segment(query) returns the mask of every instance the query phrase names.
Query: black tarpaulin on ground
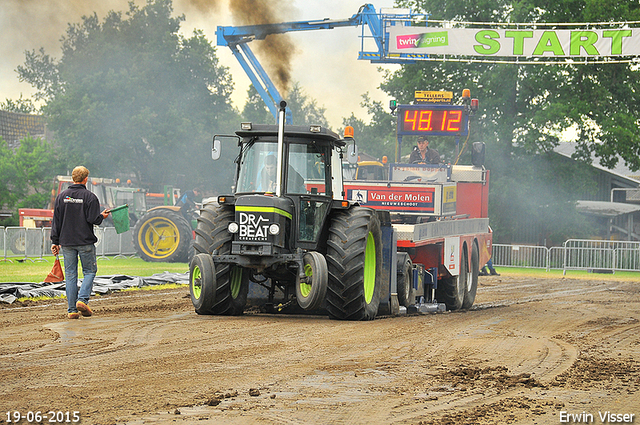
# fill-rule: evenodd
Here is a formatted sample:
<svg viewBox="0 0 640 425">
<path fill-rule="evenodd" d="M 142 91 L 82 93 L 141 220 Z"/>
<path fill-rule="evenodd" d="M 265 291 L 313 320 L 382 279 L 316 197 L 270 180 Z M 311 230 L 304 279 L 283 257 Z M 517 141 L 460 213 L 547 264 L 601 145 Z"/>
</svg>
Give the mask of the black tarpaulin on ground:
<svg viewBox="0 0 640 425">
<path fill-rule="evenodd" d="M 122 275 L 98 276 L 94 279 L 93 290 L 93 294 L 106 294 L 110 292 L 136 287 L 140 287 L 172 283 L 185 284 L 189 284 L 189 273 L 175 273 L 163 272 L 147 277 L 141 277 Z M 41 296 L 52 297 L 65 295 L 65 281 L 58 283 L 22 283 L 18 282 L 4 283 L 0 283 L 0 302 L 11 304 L 18 298 L 32 298 Z M 81 285 L 82 279 L 79 279 L 78 286 Z"/>
</svg>

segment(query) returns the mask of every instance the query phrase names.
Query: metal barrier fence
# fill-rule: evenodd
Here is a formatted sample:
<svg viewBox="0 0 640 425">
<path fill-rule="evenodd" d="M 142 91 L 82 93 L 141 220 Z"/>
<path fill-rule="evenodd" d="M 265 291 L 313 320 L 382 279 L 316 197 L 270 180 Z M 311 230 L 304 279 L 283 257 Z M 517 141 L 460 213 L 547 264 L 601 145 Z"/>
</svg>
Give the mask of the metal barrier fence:
<svg viewBox="0 0 640 425">
<path fill-rule="evenodd" d="M 0 227 L 0 260 L 7 261 L 19 260 L 40 261 L 46 261 L 43 256 L 50 256 L 51 241 L 50 240 L 51 228 Z M 96 253 L 99 258 L 108 259 L 122 257 L 132 257 L 136 255 L 133 240 L 132 230 L 118 235 L 114 227 L 95 227 L 94 231 L 98 240 L 96 244 Z"/>
<path fill-rule="evenodd" d="M 583 270 L 640 271 L 640 242 L 569 239 L 560 247 L 494 244 L 492 261 L 495 266 L 507 267 L 538 268 L 568 270 Z M 50 228 L 0 227 L 0 260 L 9 261 L 15 260 L 45 261 L 43 257 L 50 255 Z M 132 231 L 117 234 L 114 227 L 95 227 L 95 233 L 98 239 L 96 250 L 98 258 L 108 259 L 122 257 L 132 257 L 136 255 Z"/>
<path fill-rule="evenodd" d="M 548 271 L 552 269 L 573 270 L 640 271 L 640 242 L 589 240 L 570 239 L 565 242 L 562 247 L 553 247 L 549 248 L 542 246 L 512 245 L 494 244 L 492 261 L 495 266 L 508 267 L 543 268 Z"/>
<path fill-rule="evenodd" d="M 621 241 L 587 240 L 571 239 L 566 241 L 563 245 L 565 249 L 565 269 L 578 269 L 591 268 L 596 269 L 634 271 L 640 270 L 640 242 Z"/>
</svg>

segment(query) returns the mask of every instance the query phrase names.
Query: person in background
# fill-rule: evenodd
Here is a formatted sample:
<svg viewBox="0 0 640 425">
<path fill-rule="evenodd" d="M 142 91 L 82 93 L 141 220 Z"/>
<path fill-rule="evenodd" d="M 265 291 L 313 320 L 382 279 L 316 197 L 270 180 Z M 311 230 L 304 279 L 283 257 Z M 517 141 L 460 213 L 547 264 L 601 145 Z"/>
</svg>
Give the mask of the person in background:
<svg viewBox="0 0 640 425">
<path fill-rule="evenodd" d="M 175 205 L 180 207 L 180 212 L 185 218 L 189 219 L 190 212 L 196 210 L 196 205 L 195 200 L 200 194 L 200 190 L 197 188 L 192 189 L 194 190 L 187 191 L 182 195 Z"/>
<path fill-rule="evenodd" d="M 413 164 L 417 163 L 426 164 L 440 164 L 440 156 L 437 150 L 429 148 L 429 142 L 426 137 L 422 136 L 418 140 L 417 144 L 410 155 L 409 162 Z"/>
<path fill-rule="evenodd" d="M 96 250 L 95 244 L 98 240 L 94 233 L 93 226 L 100 225 L 110 212 L 107 208 L 101 212 L 98 197 L 86 188 L 89 174 L 89 170 L 83 166 L 76 166 L 72 172 L 72 178 L 74 183 L 56 196 L 51 231 L 51 252 L 56 256 L 62 251 L 66 275 L 65 286 L 68 305 L 68 319 L 78 319 L 81 314 L 87 317 L 93 314 L 88 304 L 97 270 Z M 78 293 L 78 256 L 81 262 L 83 273 L 82 285 Z"/>
<path fill-rule="evenodd" d="M 491 275 L 496 276 L 500 276 L 500 275 L 495 269 L 492 264 L 492 260 L 490 258 L 489 260 L 485 266 L 480 270 L 479 275 L 482 276 L 486 276 Z"/>
</svg>

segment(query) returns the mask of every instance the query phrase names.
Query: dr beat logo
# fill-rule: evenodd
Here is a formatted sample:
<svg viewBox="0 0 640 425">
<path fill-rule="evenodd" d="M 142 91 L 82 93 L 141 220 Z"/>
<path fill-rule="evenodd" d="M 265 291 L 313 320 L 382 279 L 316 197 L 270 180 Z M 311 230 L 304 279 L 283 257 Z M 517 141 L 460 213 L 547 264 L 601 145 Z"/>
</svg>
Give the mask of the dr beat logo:
<svg viewBox="0 0 640 425">
<path fill-rule="evenodd" d="M 248 213 L 240 212 L 239 215 L 239 237 L 243 238 L 252 239 L 266 240 L 268 233 L 269 225 L 263 223 L 269 223 L 268 219 L 262 216 Z"/>
</svg>

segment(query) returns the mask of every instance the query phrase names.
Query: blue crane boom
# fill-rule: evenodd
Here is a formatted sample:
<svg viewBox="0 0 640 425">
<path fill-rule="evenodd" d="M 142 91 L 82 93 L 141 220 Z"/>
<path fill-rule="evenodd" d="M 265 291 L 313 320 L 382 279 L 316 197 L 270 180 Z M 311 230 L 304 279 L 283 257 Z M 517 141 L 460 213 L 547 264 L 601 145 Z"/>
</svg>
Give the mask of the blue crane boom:
<svg viewBox="0 0 640 425">
<path fill-rule="evenodd" d="M 408 26 L 421 20 L 425 23 L 429 15 L 421 14 L 415 14 L 405 9 L 395 9 L 376 11 L 372 4 L 364 4 L 357 13 L 346 19 L 336 20 L 329 19 L 242 26 L 218 26 L 216 33 L 218 46 L 225 46 L 229 47 L 269 109 L 277 120 L 279 106 L 283 98 L 250 48 L 248 43 L 254 40 L 264 40 L 268 35 L 299 31 L 305 31 L 338 28 L 336 27 L 362 26 L 361 45 L 358 60 L 368 60 L 374 63 L 411 63 L 428 57 L 423 54 L 389 54 L 389 36 L 386 28 L 397 25 Z M 365 40 L 374 40 L 377 50 L 365 51 Z M 291 114 L 288 110 L 287 123 L 291 123 Z M 369 28 L 369 35 L 364 31 Z"/>
</svg>

